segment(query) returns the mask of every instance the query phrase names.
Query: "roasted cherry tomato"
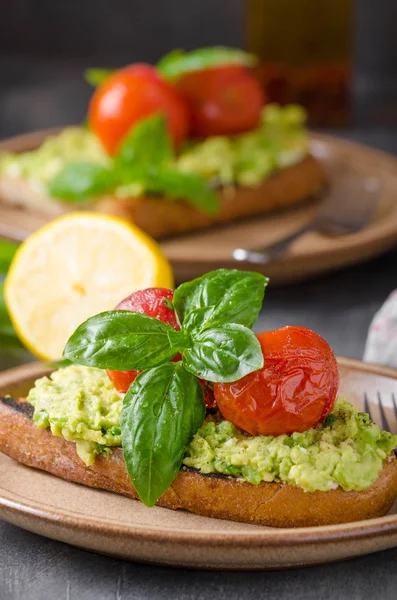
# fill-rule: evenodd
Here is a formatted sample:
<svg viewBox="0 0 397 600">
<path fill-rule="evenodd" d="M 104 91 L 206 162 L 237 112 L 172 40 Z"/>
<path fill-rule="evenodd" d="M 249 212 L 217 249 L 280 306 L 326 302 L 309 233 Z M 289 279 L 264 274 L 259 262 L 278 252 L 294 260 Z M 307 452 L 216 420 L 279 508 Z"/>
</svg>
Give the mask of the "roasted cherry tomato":
<svg viewBox="0 0 397 600">
<path fill-rule="evenodd" d="M 198 378 L 202 386 L 204 394 L 204 398 L 205 404 L 207 409 L 211 409 L 216 407 L 216 402 L 214 394 L 213 385 L 212 383 L 208 382 L 204 379 Z"/>
<path fill-rule="evenodd" d="M 186 74 L 175 84 L 186 99 L 189 106 L 191 118 L 191 134 L 201 137 L 235 134 L 252 129 L 258 126 L 261 112 L 265 100 L 261 86 L 255 77 L 244 67 L 234 65 L 207 69 Z"/>
<path fill-rule="evenodd" d="M 143 313 L 151 317 L 156 318 L 165 323 L 169 324 L 177 330 L 179 329 L 175 313 L 169 306 L 169 302 L 173 301 L 173 291 L 169 289 L 159 288 L 149 288 L 144 290 L 140 290 L 132 294 L 119 303 L 115 309 L 125 310 L 129 310 L 133 312 Z M 132 370 L 128 371 L 122 371 L 108 370 L 107 373 L 109 378 L 117 390 L 122 393 L 126 393 L 130 385 L 139 373 L 139 371 Z M 181 360 L 179 354 L 174 360 Z"/>
<path fill-rule="evenodd" d="M 278 435 L 304 431 L 314 426 L 327 416 L 333 409 L 339 384 L 338 366 L 334 354 L 325 340 L 312 331 L 299 327 L 287 327 L 257 335 L 264 357 L 264 368 L 250 374 L 236 382 L 232 383 L 214 385 L 215 398 L 222 415 L 240 428 L 252 435 Z"/>
<path fill-rule="evenodd" d="M 108 152 L 114 154 L 125 136 L 137 122 L 155 113 L 163 113 L 167 120 L 170 133 L 176 146 L 180 144 L 187 134 L 189 125 L 189 118 L 186 105 L 177 90 L 162 78 L 152 66 L 143 64 L 136 64 L 124 68 L 116 72 L 97 88 L 92 97 L 89 108 L 89 124 Z"/>
</svg>

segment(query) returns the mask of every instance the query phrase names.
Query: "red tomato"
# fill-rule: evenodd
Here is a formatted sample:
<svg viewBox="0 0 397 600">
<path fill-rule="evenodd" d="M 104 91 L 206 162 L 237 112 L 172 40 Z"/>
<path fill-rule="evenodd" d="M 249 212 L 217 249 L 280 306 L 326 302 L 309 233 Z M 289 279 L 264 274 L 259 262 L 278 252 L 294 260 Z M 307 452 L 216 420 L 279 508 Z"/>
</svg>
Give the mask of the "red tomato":
<svg viewBox="0 0 397 600">
<path fill-rule="evenodd" d="M 176 146 L 180 144 L 188 133 L 189 119 L 187 108 L 185 103 L 176 89 L 160 77 L 156 70 L 151 65 L 135 64 L 124 68 L 116 72 L 97 88 L 92 97 L 89 108 L 89 124 L 108 152 L 114 155 L 124 137 L 137 122 L 153 114 L 163 113 L 167 119 L 170 133 Z"/>
<path fill-rule="evenodd" d="M 338 367 L 334 354 L 325 340 L 315 333 L 307 329 L 299 327 L 287 327 L 257 335 L 262 348 L 265 364 L 264 368 L 248 375 L 236 382 L 232 383 L 214 385 L 215 398 L 223 416 L 251 435 L 278 435 L 304 431 L 316 425 L 331 412 L 334 406 L 339 383 Z"/>
<path fill-rule="evenodd" d="M 214 408 L 216 406 L 216 402 L 213 389 L 213 385 L 205 380 L 200 378 L 198 378 L 199 381 L 203 389 L 204 395 L 204 399 L 207 410 L 208 409 Z"/>
<path fill-rule="evenodd" d="M 258 126 L 261 112 L 265 100 L 262 88 L 256 78 L 244 67 L 234 65 L 213 68 L 186 74 L 175 84 L 187 101 L 191 115 L 191 129 L 193 134 L 200 137 L 235 134 L 249 130 Z"/>
<path fill-rule="evenodd" d="M 143 313 L 149 316 L 156 318 L 165 323 L 169 324 L 177 330 L 181 329 L 177 322 L 175 313 L 167 304 L 164 300 L 173 301 L 173 291 L 169 289 L 157 288 L 149 288 L 144 290 L 140 290 L 132 294 L 119 303 L 115 309 L 125 310 L 129 310 L 133 312 Z M 121 393 L 126 393 L 130 385 L 135 379 L 139 372 L 134 370 L 124 371 L 107 370 L 108 376 L 116 389 Z M 180 360 L 180 355 L 177 355 L 174 360 Z"/>
</svg>

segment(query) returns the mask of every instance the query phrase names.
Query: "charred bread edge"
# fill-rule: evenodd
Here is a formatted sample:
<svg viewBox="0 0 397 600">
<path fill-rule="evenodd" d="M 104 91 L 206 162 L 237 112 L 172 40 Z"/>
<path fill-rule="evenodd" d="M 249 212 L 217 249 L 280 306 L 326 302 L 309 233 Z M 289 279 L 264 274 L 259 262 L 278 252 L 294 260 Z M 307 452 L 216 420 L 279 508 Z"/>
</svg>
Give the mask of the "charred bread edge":
<svg viewBox="0 0 397 600">
<path fill-rule="evenodd" d="M 299 487 L 281 483 L 262 483 L 257 486 L 223 475 L 210 476 L 194 471 L 182 469 L 171 486 L 159 500 L 158 506 L 174 509 L 184 509 L 199 515 L 276 527 L 300 527 L 343 523 L 383 516 L 391 507 L 397 494 L 397 461 L 393 454 L 385 464 L 376 482 L 362 492 L 345 492 L 339 488 L 335 491 L 306 493 Z M 92 466 L 86 467 L 77 455 L 74 443 L 52 435 L 49 429 L 38 429 L 32 421 L 32 410 L 26 407 L 27 401 L 7 397 L 0 399 L 0 450 L 23 464 L 46 471 L 64 479 L 98 489 L 102 489 L 137 499 L 137 495 L 127 474 L 121 448 L 117 448 L 108 456 L 100 455 Z"/>
<path fill-rule="evenodd" d="M 84 208 L 116 215 L 134 223 L 155 238 L 202 229 L 213 225 L 222 224 L 292 206 L 318 194 L 325 187 L 326 179 L 322 165 L 316 158 L 309 154 L 298 162 L 275 172 L 256 186 L 236 186 L 233 194 L 229 188 L 219 188 L 220 210 L 215 216 L 207 214 L 182 201 L 168 201 L 156 195 L 122 199 L 111 196 L 102 196 L 93 204 L 84 206 Z M 10 178 L 0 174 L 0 203 L 22 207 L 52 218 L 78 208 L 55 200 L 30 185 L 28 180 Z"/>
</svg>

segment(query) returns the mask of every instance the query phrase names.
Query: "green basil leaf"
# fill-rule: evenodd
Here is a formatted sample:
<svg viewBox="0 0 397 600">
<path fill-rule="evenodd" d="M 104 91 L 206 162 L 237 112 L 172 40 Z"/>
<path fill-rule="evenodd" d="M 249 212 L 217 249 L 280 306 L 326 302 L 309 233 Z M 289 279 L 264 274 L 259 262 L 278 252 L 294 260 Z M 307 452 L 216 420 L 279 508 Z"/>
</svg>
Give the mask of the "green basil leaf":
<svg viewBox="0 0 397 600">
<path fill-rule="evenodd" d="M 67 367 L 72 365 L 73 364 L 70 360 L 66 359 L 61 360 L 52 362 L 45 362 L 44 364 L 49 368 L 55 369 L 59 369 Z"/>
<path fill-rule="evenodd" d="M 170 345 L 169 333 L 176 333 L 172 326 L 144 314 L 121 310 L 103 312 L 90 318 L 79 326 L 68 340 L 64 350 L 63 356 L 78 364 L 106 369 L 125 370 L 141 370 L 159 365 L 172 359 L 177 353 L 177 348 Z M 185 335 L 179 331 L 181 338 Z"/>
<path fill-rule="evenodd" d="M 121 148 L 115 159 L 115 165 L 124 168 L 130 168 L 134 177 L 134 169 L 158 166 L 171 159 L 173 155 L 171 140 L 166 126 L 165 117 L 161 114 L 155 114 L 135 125 L 123 141 Z"/>
<path fill-rule="evenodd" d="M 14 350 L 18 349 L 19 350 L 24 348 L 22 343 L 14 333 L 8 334 L 3 332 L 0 327 L 0 347 L 2 351 L 7 350 Z"/>
<path fill-rule="evenodd" d="M 94 87 L 98 87 L 100 85 L 110 77 L 115 71 L 111 69 L 101 68 L 89 68 L 84 71 L 84 78 L 88 84 Z"/>
<path fill-rule="evenodd" d="M 67 164 L 54 178 L 49 181 L 48 186 L 49 194 L 53 197 L 58 198 L 64 201 L 73 203 L 88 200 L 109 192 L 116 186 L 115 176 L 112 169 L 97 164 L 85 162 Z"/>
<path fill-rule="evenodd" d="M 157 64 L 157 70 L 166 78 L 175 79 L 187 73 L 224 65 L 243 65 L 249 67 L 255 66 L 258 61 L 256 56 L 238 49 L 219 46 L 197 49 L 187 53 L 182 50 L 174 50 L 163 57 Z"/>
<path fill-rule="evenodd" d="M 10 319 L 5 305 L 3 291 L 4 286 L 4 282 L 0 281 L 0 346 L 3 350 L 8 349 L 16 349 L 23 348 L 23 344 L 20 341 L 14 329 Z"/>
<path fill-rule="evenodd" d="M 4 282 L 0 281 L 0 336 L 6 336 L 17 337 L 12 325 L 4 300 Z"/>
<path fill-rule="evenodd" d="M 14 256 L 18 248 L 18 244 L 7 240 L 0 240 L 0 275 L 6 275 L 9 267 Z"/>
<path fill-rule="evenodd" d="M 252 331 L 242 325 L 230 324 L 206 330 L 193 336 L 193 343 L 192 347 L 183 351 L 183 363 L 186 369 L 196 376 L 211 382 L 231 382 L 239 380 L 246 375 L 263 367 L 264 361 L 260 344 Z"/>
<path fill-rule="evenodd" d="M 196 174 L 190 173 L 183 173 L 171 168 L 166 168 L 153 171 L 147 173 L 146 184 L 148 191 L 163 194 L 173 199 L 185 200 L 200 210 L 207 213 L 214 214 L 219 210 L 219 204 L 216 192 L 209 186 L 208 182 Z"/>
<path fill-rule="evenodd" d="M 166 364 L 143 372 L 135 380 L 124 397 L 121 415 L 121 426 L 124 457 L 129 475 L 140 498 L 146 506 L 153 506 L 171 484 L 180 469 L 185 449 L 203 422 L 205 415 L 205 407 L 202 388 L 197 379 L 185 370 L 181 362 Z"/>
<path fill-rule="evenodd" d="M 201 277 L 181 285 L 175 290 L 173 302 L 178 319 L 185 329 L 189 331 L 218 327 L 228 323 L 235 323 L 250 328 L 255 324 L 261 307 L 268 278 L 258 273 L 224 269 L 220 269 L 208 273 Z"/>
</svg>

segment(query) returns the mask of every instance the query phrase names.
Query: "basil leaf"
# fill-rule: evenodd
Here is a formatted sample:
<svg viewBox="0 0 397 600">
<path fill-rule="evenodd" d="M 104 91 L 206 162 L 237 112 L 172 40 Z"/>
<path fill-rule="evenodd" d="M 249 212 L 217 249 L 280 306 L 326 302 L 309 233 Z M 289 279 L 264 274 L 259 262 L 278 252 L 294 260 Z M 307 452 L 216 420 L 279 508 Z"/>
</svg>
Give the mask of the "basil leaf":
<svg viewBox="0 0 397 600">
<path fill-rule="evenodd" d="M 4 300 L 4 282 L 0 281 L 0 335 L 16 335 L 13 329 L 11 321 L 8 314 Z"/>
<path fill-rule="evenodd" d="M 175 50 L 165 55 L 157 64 L 157 70 L 165 77 L 171 79 L 175 79 L 189 72 L 198 71 L 222 65 L 243 65 L 249 67 L 255 66 L 258 61 L 256 56 L 238 49 L 219 46 L 197 49 L 187 53 L 182 50 Z"/>
<path fill-rule="evenodd" d="M 23 348 L 23 345 L 18 338 L 10 319 L 5 305 L 3 292 L 4 284 L 1 280 L 0 283 L 0 346 L 2 349 Z"/>
<path fill-rule="evenodd" d="M 94 87 L 98 87 L 100 85 L 110 77 L 115 71 L 111 69 L 101 68 L 89 68 L 84 71 L 84 78 L 88 84 Z"/>
<path fill-rule="evenodd" d="M 156 366 L 172 359 L 177 353 L 177 348 L 170 344 L 169 334 L 173 333 L 173 341 L 177 341 L 175 335 L 179 333 L 183 340 L 185 334 L 175 331 L 172 326 L 144 314 L 121 310 L 103 312 L 90 318 L 79 326 L 68 340 L 64 350 L 63 356 L 78 364 L 106 369 L 125 370 L 140 370 Z"/>
<path fill-rule="evenodd" d="M 7 272 L 13 258 L 19 246 L 13 242 L 6 240 L 0 240 L 0 274 L 5 275 Z"/>
<path fill-rule="evenodd" d="M 211 382 L 231 382 L 239 380 L 246 375 L 263 367 L 264 361 L 260 344 L 252 331 L 242 325 L 231 324 L 206 330 L 194 336 L 192 347 L 183 351 L 183 363 L 186 369 L 196 376 Z"/>
<path fill-rule="evenodd" d="M 93 198 L 102 194 L 110 192 L 116 185 L 114 173 L 111 169 L 97 164 L 85 162 L 67 164 L 48 184 L 48 190 L 50 195 L 67 202 L 79 202 Z"/>
<path fill-rule="evenodd" d="M 121 426 L 124 457 L 129 475 L 140 498 L 146 506 L 153 506 L 169 487 L 179 471 L 186 446 L 203 423 L 205 415 L 205 407 L 202 388 L 197 379 L 185 370 L 181 362 L 166 364 L 141 373 L 135 380 L 124 397 L 121 415 Z"/>
<path fill-rule="evenodd" d="M 9 350 L 16 350 L 25 349 L 22 343 L 14 333 L 9 334 L 5 333 L 0 329 L 0 347 L 2 351 Z M 2 367 L 5 368 L 5 366 Z"/>
<path fill-rule="evenodd" d="M 184 173 L 170 168 L 148 172 L 146 183 L 148 191 L 163 194 L 173 199 L 185 200 L 200 210 L 212 214 L 216 213 L 219 209 L 219 204 L 216 192 L 209 186 L 208 182 L 196 174 L 190 173 Z"/>
<path fill-rule="evenodd" d="M 51 362 L 45 362 L 44 364 L 49 368 L 55 369 L 59 369 L 67 367 L 73 365 L 71 361 L 67 359 Z"/>
<path fill-rule="evenodd" d="M 172 158 L 173 154 L 171 140 L 166 125 L 164 116 L 160 114 L 156 114 L 142 121 L 133 127 L 124 140 L 120 150 L 115 159 L 115 164 L 124 168 L 128 168 L 132 169 L 158 166 Z"/>
<path fill-rule="evenodd" d="M 257 320 L 262 304 L 265 289 L 269 279 L 259 273 L 222 269 L 207 273 L 201 277 L 180 285 L 175 291 L 173 301 L 174 307 L 179 321 L 187 331 L 200 330 L 216 327 L 229 323 L 235 323 L 251 328 Z"/>
</svg>

